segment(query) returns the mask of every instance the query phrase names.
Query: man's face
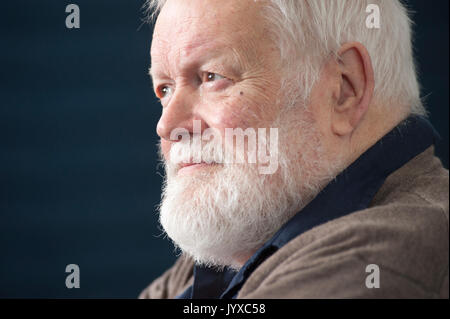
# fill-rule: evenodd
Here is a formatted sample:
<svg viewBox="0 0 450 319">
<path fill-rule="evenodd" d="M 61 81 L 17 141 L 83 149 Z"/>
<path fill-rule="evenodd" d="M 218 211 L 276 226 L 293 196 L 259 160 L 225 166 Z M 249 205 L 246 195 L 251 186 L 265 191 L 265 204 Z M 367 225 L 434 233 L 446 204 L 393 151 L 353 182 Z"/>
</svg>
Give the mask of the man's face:
<svg viewBox="0 0 450 319">
<path fill-rule="evenodd" d="M 193 120 L 201 120 L 202 129 L 213 128 L 224 134 L 225 128 L 267 127 L 275 118 L 279 111 L 276 99 L 280 85 L 279 59 L 278 52 L 273 43 L 268 39 L 266 25 L 260 15 L 258 2 L 237 0 L 236 1 L 204 0 L 185 1 L 171 0 L 164 7 L 158 18 L 155 28 L 151 51 L 152 63 L 151 71 L 154 82 L 155 91 L 163 106 L 162 114 L 156 130 L 161 139 L 161 146 L 164 157 L 168 160 L 170 147 L 178 141 L 170 141 L 170 133 L 176 128 L 186 128 L 192 132 Z M 199 165 L 203 170 L 211 168 Z"/>
<path fill-rule="evenodd" d="M 292 110 L 288 111 L 285 107 L 293 97 L 280 91 L 283 74 L 278 48 L 269 36 L 268 26 L 261 15 L 261 2 L 250 0 L 169 0 L 163 8 L 156 23 L 151 51 L 152 65 L 151 72 L 156 93 L 164 109 L 156 131 L 161 138 L 161 151 L 166 170 L 166 175 L 160 212 L 160 221 L 165 231 L 178 247 L 201 263 L 239 267 L 250 255 L 266 241 L 295 213 L 301 208 L 306 199 L 317 193 L 319 185 L 328 173 L 323 162 L 320 139 L 311 116 L 307 111 Z M 225 129 L 269 128 L 276 127 L 279 133 L 279 168 L 270 175 L 260 175 L 254 164 L 226 164 L 212 163 L 186 166 L 171 161 L 172 149 L 187 151 L 191 145 L 170 137 L 173 130 L 184 128 L 190 135 L 194 134 L 194 120 L 201 122 L 201 131 L 212 127 L 225 136 Z"/>
</svg>

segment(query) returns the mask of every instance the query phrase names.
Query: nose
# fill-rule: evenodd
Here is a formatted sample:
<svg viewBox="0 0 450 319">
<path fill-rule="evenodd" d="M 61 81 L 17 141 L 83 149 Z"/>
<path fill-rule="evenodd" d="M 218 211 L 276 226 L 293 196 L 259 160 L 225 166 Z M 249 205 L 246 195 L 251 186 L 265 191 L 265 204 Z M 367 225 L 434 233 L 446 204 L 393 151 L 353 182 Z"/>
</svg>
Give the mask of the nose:
<svg viewBox="0 0 450 319">
<path fill-rule="evenodd" d="M 172 134 L 173 139 L 175 135 L 176 140 L 171 139 L 171 134 L 174 131 L 178 132 L 186 130 L 191 135 L 203 132 L 208 127 L 206 121 L 205 122 L 198 107 L 196 107 L 197 102 L 194 95 L 186 88 L 178 88 L 172 97 L 169 104 L 163 108 L 162 114 L 157 125 L 157 133 L 161 139 L 174 142 L 178 141 L 182 136 L 179 134 Z M 194 121 L 200 121 L 201 125 L 199 128 L 198 122 L 194 127 Z M 195 132 L 199 129 L 200 127 L 200 132 Z"/>
</svg>

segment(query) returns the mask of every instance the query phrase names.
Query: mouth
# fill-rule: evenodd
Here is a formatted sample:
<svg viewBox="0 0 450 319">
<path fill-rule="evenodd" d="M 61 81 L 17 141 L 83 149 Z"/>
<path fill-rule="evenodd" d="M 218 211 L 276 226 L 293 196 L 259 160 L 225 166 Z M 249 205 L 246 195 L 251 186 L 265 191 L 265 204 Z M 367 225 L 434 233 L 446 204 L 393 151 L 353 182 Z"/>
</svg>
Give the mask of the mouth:
<svg viewBox="0 0 450 319">
<path fill-rule="evenodd" d="M 197 170 L 215 166 L 218 164 L 216 163 L 211 163 L 201 162 L 199 163 L 186 163 L 180 164 L 178 172 L 178 175 L 183 175 L 188 174 L 192 172 Z"/>
</svg>

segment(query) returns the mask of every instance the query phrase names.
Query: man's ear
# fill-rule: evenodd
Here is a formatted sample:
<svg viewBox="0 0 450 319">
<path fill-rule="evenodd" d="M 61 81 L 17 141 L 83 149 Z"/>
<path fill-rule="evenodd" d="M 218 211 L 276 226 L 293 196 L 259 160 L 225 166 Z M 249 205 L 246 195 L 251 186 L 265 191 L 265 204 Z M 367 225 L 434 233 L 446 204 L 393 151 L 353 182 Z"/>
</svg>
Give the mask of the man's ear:
<svg viewBox="0 0 450 319">
<path fill-rule="evenodd" d="M 332 127 L 333 133 L 339 136 L 345 136 L 351 134 L 361 121 L 367 111 L 373 96 L 374 86 L 374 74 L 370 56 L 367 50 L 361 43 L 355 42 L 351 42 L 342 46 L 338 53 L 338 69 L 340 81 L 334 97 L 332 115 Z"/>
</svg>

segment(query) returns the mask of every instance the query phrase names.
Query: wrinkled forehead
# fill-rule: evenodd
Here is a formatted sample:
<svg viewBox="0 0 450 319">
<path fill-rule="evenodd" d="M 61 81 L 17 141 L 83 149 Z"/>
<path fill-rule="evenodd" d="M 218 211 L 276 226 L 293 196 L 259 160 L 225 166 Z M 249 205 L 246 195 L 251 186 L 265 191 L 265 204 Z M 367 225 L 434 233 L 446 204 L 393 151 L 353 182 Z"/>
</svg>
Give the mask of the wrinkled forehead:
<svg viewBox="0 0 450 319">
<path fill-rule="evenodd" d="M 248 0 L 188 0 L 168 0 L 162 9 L 155 24 L 151 51 L 152 59 L 169 58 L 169 54 L 188 55 L 198 47 L 211 49 L 217 46 L 238 46 L 244 42 L 254 42 L 263 37 L 264 22 L 261 16 L 261 6 L 260 1 Z"/>
</svg>

